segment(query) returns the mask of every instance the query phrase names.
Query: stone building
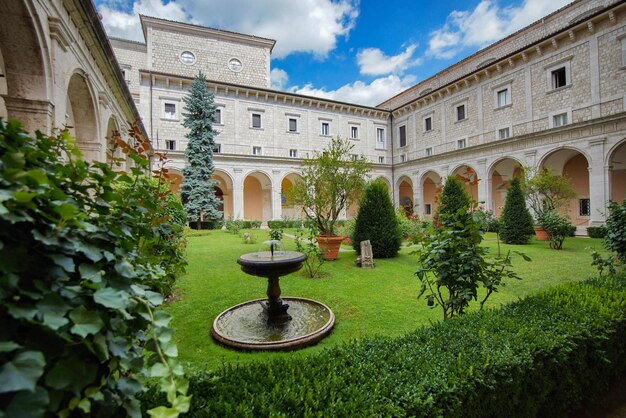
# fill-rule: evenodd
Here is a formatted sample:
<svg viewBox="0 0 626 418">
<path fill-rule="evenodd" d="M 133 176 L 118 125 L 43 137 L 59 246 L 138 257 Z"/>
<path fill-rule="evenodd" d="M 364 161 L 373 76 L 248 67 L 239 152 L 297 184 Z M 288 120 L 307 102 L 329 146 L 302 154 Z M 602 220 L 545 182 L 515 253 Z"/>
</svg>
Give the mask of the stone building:
<svg viewBox="0 0 626 418">
<path fill-rule="evenodd" d="M 270 88 L 270 60 L 274 40 L 144 16 L 140 17 L 145 42 L 112 39 L 108 42 L 91 2 L 72 0 L 6 0 L 0 3 L 0 11 L 18 24 L 16 29 L 4 24 L 0 30 L 0 102 L 0 115 L 20 117 L 32 128 L 70 125 L 89 158 L 103 159 L 106 147 L 104 138 L 111 128 L 124 128 L 126 121 L 139 114 L 155 148 L 169 151 L 171 169 L 180 171 L 184 167 L 185 131 L 181 124 L 182 100 L 194 75 L 201 70 L 209 77 L 219 110 L 216 120 L 219 144 L 215 157 L 217 179 L 226 217 L 266 220 L 300 215 L 283 197 L 296 178 L 303 159 L 324 148 L 331 137 L 339 135 L 354 142 L 354 154 L 362 154 L 373 162 L 373 177 L 384 178 L 397 204 L 410 208 L 420 217 L 429 218 L 436 208 L 435 193 L 444 177 L 454 173 L 477 180 L 470 190 L 475 198 L 498 215 L 510 180 L 524 166 L 549 167 L 570 177 L 580 197 L 571 201 L 569 213 L 582 234 L 587 226 L 603 222 L 608 200 L 622 201 L 626 196 L 626 4 L 617 0 L 578 0 L 466 58 L 375 107 L 370 107 L 277 91 Z"/>
<path fill-rule="evenodd" d="M 106 139 L 114 130 L 125 132 L 132 121 L 140 116 L 133 102 L 93 3 L 79 0 L 2 0 L 0 4 L 0 14 L 3 22 L 0 26 L 0 118 L 18 118 L 29 131 L 40 130 L 49 134 L 54 128 L 69 127 L 86 159 L 104 161 L 106 157 Z"/>
</svg>

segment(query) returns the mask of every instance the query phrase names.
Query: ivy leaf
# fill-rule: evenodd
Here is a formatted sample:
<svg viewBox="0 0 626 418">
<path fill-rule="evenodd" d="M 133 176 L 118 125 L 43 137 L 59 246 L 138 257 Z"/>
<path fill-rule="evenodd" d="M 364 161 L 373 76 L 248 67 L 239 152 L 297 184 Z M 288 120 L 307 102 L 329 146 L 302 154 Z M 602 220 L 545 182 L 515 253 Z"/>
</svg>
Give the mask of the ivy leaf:
<svg viewBox="0 0 626 418">
<path fill-rule="evenodd" d="M 12 341 L 4 341 L 0 342 L 0 353 L 5 352 L 10 352 L 22 347 L 22 346 Z"/>
<path fill-rule="evenodd" d="M 168 408 L 164 406 L 161 406 L 147 411 L 148 413 L 151 417 L 160 418 L 176 418 L 179 416 L 180 412 L 176 409 L 172 408 Z"/>
<path fill-rule="evenodd" d="M 163 297 L 161 294 L 151 291 L 145 291 L 145 296 L 152 305 L 155 306 L 161 305 L 163 302 Z"/>
<path fill-rule="evenodd" d="M 79 272 L 82 279 L 87 280 L 94 283 L 100 283 L 102 276 L 101 270 L 96 266 L 92 264 L 83 263 L 79 267 Z"/>
<path fill-rule="evenodd" d="M 62 390 L 69 389 L 75 393 L 79 393 L 90 384 L 92 384 L 96 377 L 97 369 L 93 364 L 82 361 L 77 361 L 72 357 L 59 360 L 46 375 L 45 379 L 46 385 L 54 389 Z"/>
<path fill-rule="evenodd" d="M 132 277 L 135 275 L 134 270 L 132 266 L 128 261 L 124 260 L 119 260 L 115 265 L 115 270 L 121 275 L 125 277 Z"/>
<path fill-rule="evenodd" d="M 82 306 L 80 306 L 72 311 L 69 315 L 75 325 L 71 328 L 71 332 L 84 338 L 88 335 L 97 333 L 104 325 L 103 322 L 96 312 L 89 311 Z"/>
<path fill-rule="evenodd" d="M 164 364 L 160 363 L 156 363 L 151 367 L 150 372 L 150 377 L 163 377 L 168 376 L 170 372 L 169 370 Z"/>
<path fill-rule="evenodd" d="M 49 405 L 50 401 L 47 391 L 40 387 L 37 387 L 34 392 L 28 391 L 19 391 L 12 399 L 6 410 L 8 417 L 21 418 L 36 418 L 44 416 L 46 407 Z"/>
<path fill-rule="evenodd" d="M 64 315 L 70 310 L 70 306 L 65 303 L 61 297 L 56 294 L 48 294 L 36 305 L 38 310 L 43 316 L 43 323 L 47 326 L 54 330 L 56 330 L 70 322 Z"/>
<path fill-rule="evenodd" d="M 27 351 L 18 354 L 13 360 L 4 364 L 0 369 L 0 393 L 10 392 L 14 391 L 27 390 L 33 392 L 35 389 L 37 381 L 44 371 L 45 361 L 43 353 L 35 351 Z"/>
<path fill-rule="evenodd" d="M 69 257 L 62 255 L 57 254 L 53 254 L 49 256 L 58 266 L 62 267 L 65 271 L 69 273 L 73 273 L 75 269 L 75 265 L 73 259 Z"/>
<path fill-rule="evenodd" d="M 63 218 L 67 219 L 72 218 L 75 214 L 77 210 L 77 209 L 73 204 L 65 202 L 53 208 L 53 210 Z"/>
<path fill-rule="evenodd" d="M 106 288 L 102 288 L 94 293 L 94 301 L 99 304 L 112 309 L 123 309 L 127 306 L 129 299 L 128 293 L 124 291 L 118 290 L 108 287 Z"/>
<path fill-rule="evenodd" d="M 19 203 L 26 203 L 31 201 L 31 200 L 38 194 L 34 192 L 16 191 L 13 195 L 14 200 L 18 202 Z"/>
</svg>

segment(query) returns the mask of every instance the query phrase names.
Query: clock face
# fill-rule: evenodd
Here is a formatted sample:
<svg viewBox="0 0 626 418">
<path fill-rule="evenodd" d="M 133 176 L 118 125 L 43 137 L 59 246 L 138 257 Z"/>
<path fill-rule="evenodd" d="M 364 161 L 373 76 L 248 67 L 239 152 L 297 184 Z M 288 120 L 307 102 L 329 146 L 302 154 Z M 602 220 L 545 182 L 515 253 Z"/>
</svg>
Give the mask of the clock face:
<svg viewBox="0 0 626 418">
<path fill-rule="evenodd" d="M 240 72 L 243 68 L 243 66 L 240 60 L 235 58 L 233 58 L 229 61 L 228 65 L 231 70 L 235 72 Z"/>
<path fill-rule="evenodd" d="M 196 57 L 195 56 L 192 52 L 188 51 L 185 51 L 180 54 L 180 60 L 185 64 L 191 65 L 192 64 L 196 61 Z"/>
</svg>

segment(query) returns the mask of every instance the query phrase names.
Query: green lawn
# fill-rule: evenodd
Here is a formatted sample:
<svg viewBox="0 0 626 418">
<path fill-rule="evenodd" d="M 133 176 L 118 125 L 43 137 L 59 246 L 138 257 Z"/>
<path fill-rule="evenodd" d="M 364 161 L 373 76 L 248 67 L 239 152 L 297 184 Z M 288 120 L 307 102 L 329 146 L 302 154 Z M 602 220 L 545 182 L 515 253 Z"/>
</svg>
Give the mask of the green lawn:
<svg viewBox="0 0 626 418">
<path fill-rule="evenodd" d="M 258 238 L 256 244 L 244 244 L 240 237 L 221 230 L 210 232 L 207 236 L 190 237 L 187 251 L 189 263 L 187 274 L 179 278 L 176 293 L 177 299 L 166 308 L 173 316 L 173 326 L 178 344 L 181 360 L 195 366 L 213 369 L 224 363 L 241 363 L 285 356 L 305 355 L 350 339 L 376 335 L 400 335 L 417 327 L 441 319 L 440 310 L 428 308 L 424 300 L 416 300 L 420 282 L 413 274 L 416 269 L 416 257 L 410 254 L 413 248 L 403 248 L 397 258 L 376 260 L 376 268 L 370 270 L 360 269 L 354 266 L 355 252 L 341 252 L 339 260 L 326 263 L 323 268 L 327 275 L 321 279 L 308 279 L 301 271 L 281 279 L 282 295 L 315 299 L 329 306 L 336 315 L 336 325 L 331 335 L 315 346 L 289 353 L 244 353 L 225 348 L 215 343 L 210 336 L 211 323 L 220 312 L 240 302 L 264 297 L 267 283 L 266 279 L 249 276 L 241 271 L 235 260 L 242 254 L 256 251 L 263 240 L 269 239 L 266 230 L 245 230 Z M 487 306 L 494 307 L 557 284 L 585 279 L 595 273 L 587 247 L 603 248 L 600 239 L 567 238 L 562 251 L 549 250 L 547 243 L 533 240 L 529 246 L 502 246 L 503 252 L 510 248 L 524 252 L 534 260 L 526 263 L 520 256 L 514 255 L 513 265 L 523 280 L 511 282 L 488 301 Z M 486 245 L 496 252 L 495 234 L 487 234 Z M 293 240 L 284 238 L 286 249 L 296 249 Z"/>
</svg>

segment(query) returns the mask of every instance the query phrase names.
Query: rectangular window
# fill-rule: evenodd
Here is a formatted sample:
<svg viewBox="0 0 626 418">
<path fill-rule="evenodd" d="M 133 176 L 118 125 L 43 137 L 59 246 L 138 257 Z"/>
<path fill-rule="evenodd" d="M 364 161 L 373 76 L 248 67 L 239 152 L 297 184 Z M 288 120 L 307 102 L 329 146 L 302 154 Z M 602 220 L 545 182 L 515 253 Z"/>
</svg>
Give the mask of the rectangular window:
<svg viewBox="0 0 626 418">
<path fill-rule="evenodd" d="M 213 152 L 214 154 L 218 154 L 221 153 L 221 144 L 216 143 L 214 149 L 213 147 Z"/>
<path fill-rule="evenodd" d="M 407 161 L 407 159 L 406 154 L 402 154 L 401 156 L 400 154 L 400 162 L 403 163 Z"/>
<path fill-rule="evenodd" d="M 214 115 L 213 122 L 216 124 L 222 124 L 222 112 L 221 108 L 216 108 Z"/>
<path fill-rule="evenodd" d="M 466 140 L 465 138 L 463 139 L 457 140 L 457 149 L 462 149 L 466 148 Z"/>
<path fill-rule="evenodd" d="M 261 114 L 253 113 L 252 116 L 252 128 L 260 128 L 262 127 L 261 122 Z"/>
<path fill-rule="evenodd" d="M 429 117 L 424 118 L 424 132 L 428 132 L 432 130 L 432 117 L 429 116 Z"/>
<path fill-rule="evenodd" d="M 297 158 L 297 149 L 290 149 L 289 152 L 289 157 L 296 158 Z"/>
<path fill-rule="evenodd" d="M 427 157 L 432 156 L 433 154 L 433 148 L 431 147 L 429 147 L 425 149 L 425 153 Z"/>
<path fill-rule="evenodd" d="M 379 163 L 382 164 L 384 163 L 384 156 L 379 156 L 378 159 Z"/>
<path fill-rule="evenodd" d="M 579 215 L 582 216 L 590 216 L 590 199 L 588 198 L 582 198 L 584 199 L 579 199 Z"/>
<path fill-rule="evenodd" d="M 350 154 L 351 160 L 353 161 L 357 161 L 358 159 L 358 155 L 356 154 Z"/>
<path fill-rule="evenodd" d="M 406 137 L 406 126 L 404 125 L 399 127 L 399 146 L 401 147 L 405 147 L 407 138 Z"/>
<path fill-rule="evenodd" d="M 176 119 L 176 104 L 174 103 L 164 103 L 164 118 L 171 119 Z"/>
<path fill-rule="evenodd" d="M 262 151 L 260 146 L 253 146 L 252 150 L 252 154 L 255 155 L 261 155 L 261 151 Z"/>
<path fill-rule="evenodd" d="M 497 107 L 501 107 L 505 106 L 509 104 L 509 90 L 507 89 L 504 89 L 497 91 Z"/>
<path fill-rule="evenodd" d="M 466 119 L 466 105 L 464 104 L 456 107 L 456 121 L 462 121 L 462 120 Z"/>
<path fill-rule="evenodd" d="M 354 126 L 351 126 L 350 129 L 350 138 L 353 139 L 358 139 L 359 137 L 358 131 L 358 127 Z"/>
<path fill-rule="evenodd" d="M 385 130 L 382 128 L 377 128 L 376 135 L 377 141 L 377 145 L 376 143 L 377 148 L 384 148 L 385 142 Z"/>
<path fill-rule="evenodd" d="M 291 132 L 297 132 L 297 119 L 295 118 L 289 118 L 288 123 L 288 131 Z"/>
<path fill-rule="evenodd" d="M 426 203 L 428 204 L 425 204 L 425 215 L 431 215 L 432 213 L 432 207 L 430 203 Z"/>
<path fill-rule="evenodd" d="M 551 71 L 552 89 L 556 89 L 567 85 L 567 76 L 566 67 L 561 67 L 559 68 Z"/>
<path fill-rule="evenodd" d="M 498 130 L 498 139 L 506 139 L 510 137 L 510 129 L 511 128 L 507 127 Z"/>
<path fill-rule="evenodd" d="M 567 113 L 561 113 L 563 114 L 554 115 L 553 118 L 553 126 L 555 127 L 559 127 L 567 124 L 568 122 Z"/>
<path fill-rule="evenodd" d="M 329 136 L 330 134 L 330 126 L 328 122 L 322 122 L 321 125 L 321 130 L 320 134 L 323 136 Z"/>
<path fill-rule="evenodd" d="M 174 140 L 167 140 L 165 141 L 166 149 L 169 150 L 176 150 L 176 141 Z"/>
</svg>

